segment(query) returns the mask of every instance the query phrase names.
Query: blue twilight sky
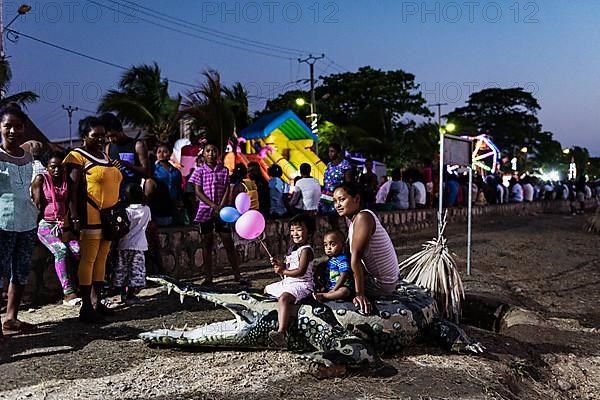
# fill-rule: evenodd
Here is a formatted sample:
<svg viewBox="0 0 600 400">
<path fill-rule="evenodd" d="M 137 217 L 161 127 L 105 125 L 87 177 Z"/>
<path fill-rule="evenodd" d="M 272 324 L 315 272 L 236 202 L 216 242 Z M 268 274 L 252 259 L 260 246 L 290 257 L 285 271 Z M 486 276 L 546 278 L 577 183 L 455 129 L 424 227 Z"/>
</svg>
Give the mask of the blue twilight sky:
<svg viewBox="0 0 600 400">
<path fill-rule="evenodd" d="M 32 11 L 14 22 L 10 27 L 24 34 L 122 66 L 156 61 L 169 79 L 192 84 L 201 81 L 201 72 L 208 68 L 218 69 L 225 84 L 241 81 L 250 90 L 252 110 L 262 109 L 266 99 L 303 84 L 297 81 L 308 77 L 308 66 L 297 62 L 298 56 L 325 53 L 326 58 L 316 64 L 318 74 L 328 74 L 368 65 L 383 69 L 402 69 L 414 74 L 428 102 L 446 102 L 444 113 L 464 104 L 470 93 L 489 87 L 521 86 L 534 93 L 542 108 L 539 117 L 545 129 L 552 131 L 564 147 L 578 145 L 587 147 L 592 155 L 600 156 L 600 42 L 600 1 L 594 0 L 515 0 L 426 1 L 384 0 L 292 1 L 282 0 L 232 1 L 168 0 L 60 0 L 30 2 Z M 50 138 L 68 137 L 67 115 L 60 105 L 73 105 L 85 110 L 74 113 L 74 121 L 95 110 L 102 93 L 115 87 L 122 70 L 71 54 L 22 36 L 14 44 L 10 35 L 4 44 L 14 72 L 11 90 L 35 90 L 42 99 L 29 107 L 30 116 Z M 4 24 L 14 17 L 20 1 L 4 1 Z M 171 82 L 171 91 L 184 93 L 188 87 Z M 136 4 L 145 8 L 129 9 Z"/>
</svg>

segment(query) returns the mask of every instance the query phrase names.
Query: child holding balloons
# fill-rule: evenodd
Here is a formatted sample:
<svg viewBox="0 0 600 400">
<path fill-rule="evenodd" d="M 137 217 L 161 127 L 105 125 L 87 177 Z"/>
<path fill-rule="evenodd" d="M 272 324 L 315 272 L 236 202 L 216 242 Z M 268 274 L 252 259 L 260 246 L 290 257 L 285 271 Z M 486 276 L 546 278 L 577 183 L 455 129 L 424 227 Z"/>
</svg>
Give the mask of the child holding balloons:
<svg viewBox="0 0 600 400">
<path fill-rule="evenodd" d="M 315 222 L 313 218 L 304 214 L 299 214 L 291 219 L 289 223 L 290 229 L 290 236 L 293 243 L 284 263 L 272 257 L 270 259 L 276 273 L 284 278 L 280 281 L 266 286 L 264 292 L 278 298 L 278 330 L 274 330 L 269 333 L 269 337 L 277 347 L 284 347 L 288 344 L 285 335 L 288 326 L 290 313 L 293 304 L 311 295 L 314 289 L 313 276 L 314 253 L 309 243 L 311 237 L 315 230 Z"/>
<path fill-rule="evenodd" d="M 213 257 L 214 231 L 218 232 L 225 248 L 229 262 L 232 268 L 235 281 L 241 282 L 238 258 L 231 235 L 231 230 L 228 224 L 219 217 L 219 213 L 224 207 L 229 197 L 229 170 L 219 162 L 219 149 L 215 143 L 206 142 L 203 153 L 205 162 L 196 169 L 188 181 L 194 185 L 196 196 L 199 200 L 198 210 L 194 221 L 199 223 L 204 253 L 205 284 L 212 284 L 213 276 Z"/>
</svg>

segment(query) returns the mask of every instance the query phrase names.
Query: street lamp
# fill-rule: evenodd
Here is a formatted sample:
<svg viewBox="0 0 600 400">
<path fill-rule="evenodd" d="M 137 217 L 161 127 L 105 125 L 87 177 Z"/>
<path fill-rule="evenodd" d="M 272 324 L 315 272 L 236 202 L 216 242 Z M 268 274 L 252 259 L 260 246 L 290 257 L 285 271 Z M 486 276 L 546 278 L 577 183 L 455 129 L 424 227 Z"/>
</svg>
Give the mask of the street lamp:
<svg viewBox="0 0 600 400">
<path fill-rule="evenodd" d="M 2 11 L 0 8 L 0 57 L 3 58 L 5 57 L 3 42 L 4 30 L 8 29 L 14 22 L 19 16 L 24 15 L 30 11 L 32 7 L 26 4 L 23 4 L 18 8 L 17 13 L 6 26 L 3 25 L 2 20 Z"/>
<path fill-rule="evenodd" d="M 316 136 L 315 147 L 315 151 L 318 155 L 318 132 L 316 115 L 314 112 L 314 105 L 312 101 L 310 104 L 309 102 L 310 108 L 310 113 L 309 117 L 311 120 L 311 127 L 310 125 L 311 130 L 315 135 Z M 306 105 L 307 104 L 305 99 L 303 98 L 298 98 L 294 101 L 298 107 L 302 107 Z"/>
</svg>

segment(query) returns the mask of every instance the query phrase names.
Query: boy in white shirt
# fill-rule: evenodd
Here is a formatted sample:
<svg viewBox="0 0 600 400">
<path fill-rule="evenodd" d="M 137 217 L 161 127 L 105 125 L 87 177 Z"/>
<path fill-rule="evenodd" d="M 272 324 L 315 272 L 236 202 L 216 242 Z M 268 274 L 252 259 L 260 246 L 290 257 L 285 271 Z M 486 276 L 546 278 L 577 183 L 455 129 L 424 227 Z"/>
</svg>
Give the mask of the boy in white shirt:
<svg viewBox="0 0 600 400">
<path fill-rule="evenodd" d="M 302 210 L 309 213 L 316 213 L 319 203 L 321 195 L 321 187 L 319 181 L 311 176 L 311 165 L 304 163 L 300 165 L 300 170 L 301 178 L 295 183 L 295 190 L 291 200 L 290 201 L 290 206 L 294 207 L 295 209 Z"/>
<path fill-rule="evenodd" d="M 128 204 L 126 210 L 130 223 L 130 230 L 120 241 L 118 247 L 118 255 L 117 264 L 113 273 L 112 285 L 121 291 L 121 301 L 128 305 L 136 304 L 140 301 L 136 296 L 140 289 L 145 286 L 145 279 L 146 273 L 144 252 L 148 250 L 148 245 L 146 237 L 146 229 L 151 218 L 151 212 L 149 207 L 142 204 L 143 200 L 143 191 L 140 185 L 134 184 L 129 184 L 125 189 L 125 199 Z"/>
</svg>

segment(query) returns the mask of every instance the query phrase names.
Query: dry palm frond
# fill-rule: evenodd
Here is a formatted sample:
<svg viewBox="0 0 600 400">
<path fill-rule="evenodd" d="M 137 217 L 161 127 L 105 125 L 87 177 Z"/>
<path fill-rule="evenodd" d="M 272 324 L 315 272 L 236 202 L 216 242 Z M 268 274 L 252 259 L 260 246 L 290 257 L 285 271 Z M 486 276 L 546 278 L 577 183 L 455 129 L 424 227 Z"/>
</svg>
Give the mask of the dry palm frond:
<svg viewBox="0 0 600 400">
<path fill-rule="evenodd" d="M 443 235 L 446 224 L 446 215 L 444 215 L 442 226 L 437 237 L 425 243 L 422 250 L 400 263 L 401 274 L 406 273 L 405 280 L 412 282 L 430 291 L 431 295 L 436 299 L 443 312 L 444 316 L 458 322 L 461 312 L 461 301 L 464 297 L 464 288 L 455 262 L 447 247 L 447 241 Z"/>
<path fill-rule="evenodd" d="M 587 222 L 587 231 L 590 232 L 596 233 L 600 233 L 600 206 L 598 206 L 594 215 L 589 218 Z"/>
</svg>

